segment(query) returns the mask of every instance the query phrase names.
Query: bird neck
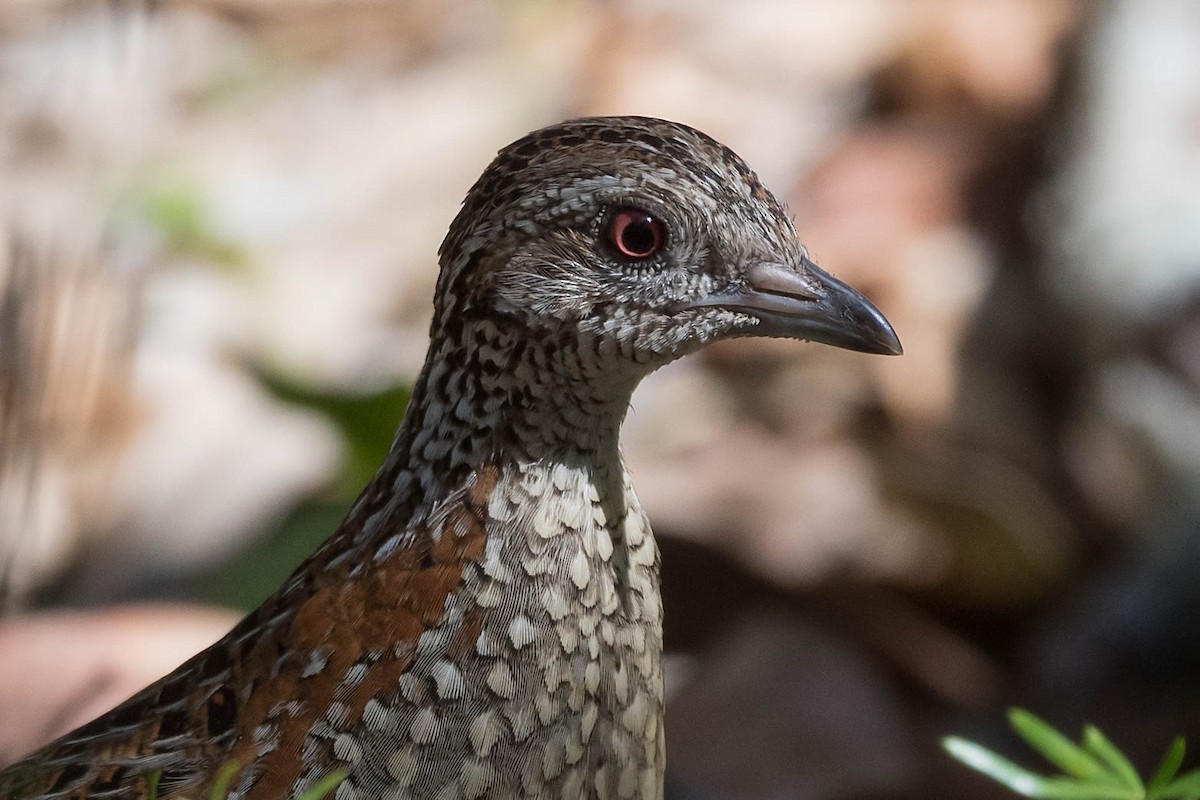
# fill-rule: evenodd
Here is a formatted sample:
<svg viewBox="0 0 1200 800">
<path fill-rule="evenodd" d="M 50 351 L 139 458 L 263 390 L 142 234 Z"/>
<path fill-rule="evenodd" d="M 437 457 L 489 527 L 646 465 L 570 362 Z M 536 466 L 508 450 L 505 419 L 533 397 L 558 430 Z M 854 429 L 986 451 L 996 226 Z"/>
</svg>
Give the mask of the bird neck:
<svg viewBox="0 0 1200 800">
<path fill-rule="evenodd" d="M 563 466 L 621 482 L 624 468 L 618 445 L 619 429 L 640 375 L 605 369 L 597 350 L 585 342 L 515 330 L 486 319 L 463 324 L 435 336 L 387 460 L 350 515 L 368 528 L 355 537 L 371 536 L 365 517 L 386 507 L 385 517 L 419 522 L 437 505 L 467 485 L 484 468 Z"/>
</svg>

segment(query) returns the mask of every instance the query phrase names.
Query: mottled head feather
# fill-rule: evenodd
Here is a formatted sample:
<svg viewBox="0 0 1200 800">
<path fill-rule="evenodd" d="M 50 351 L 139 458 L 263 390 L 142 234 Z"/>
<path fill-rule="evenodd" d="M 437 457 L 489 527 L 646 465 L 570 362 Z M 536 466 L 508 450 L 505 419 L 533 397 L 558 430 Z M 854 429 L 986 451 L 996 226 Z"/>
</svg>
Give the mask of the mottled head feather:
<svg viewBox="0 0 1200 800">
<path fill-rule="evenodd" d="M 631 313 L 643 316 L 650 327 L 666 322 L 679 303 L 741 283 L 746 265 L 758 260 L 797 265 L 803 251 L 791 221 L 780 204 L 736 153 L 703 133 L 679 123 L 644 117 L 600 117 L 569 121 L 538 130 L 503 149 L 471 189 L 440 250 L 441 262 L 433 335 L 437 336 L 448 320 L 497 315 L 539 329 L 569 324 L 594 332 L 604 319 Z M 668 243 L 660 258 L 633 266 L 613 257 L 602 242 L 607 215 L 622 205 L 650 210 L 667 224 Z M 712 337 L 700 335 L 695 347 Z"/>
</svg>

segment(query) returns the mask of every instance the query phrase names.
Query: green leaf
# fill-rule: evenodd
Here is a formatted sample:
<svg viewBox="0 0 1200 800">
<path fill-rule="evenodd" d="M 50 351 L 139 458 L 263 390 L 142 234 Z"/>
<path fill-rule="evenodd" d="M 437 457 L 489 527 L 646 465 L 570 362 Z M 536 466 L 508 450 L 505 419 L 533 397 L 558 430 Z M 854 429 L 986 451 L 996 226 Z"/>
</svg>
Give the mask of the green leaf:
<svg viewBox="0 0 1200 800">
<path fill-rule="evenodd" d="M 1129 760 L 1095 726 L 1089 725 L 1084 728 L 1083 740 L 1085 749 L 1105 763 L 1109 768 L 1110 773 L 1118 779 L 1122 785 L 1136 793 L 1140 798 L 1145 792 L 1145 787 L 1137 774 L 1136 770 Z"/>
<path fill-rule="evenodd" d="M 355 394 L 317 388 L 261 365 L 254 365 L 256 375 L 263 386 L 278 399 L 319 412 L 338 426 L 346 441 L 349 459 L 338 492 L 348 505 L 370 480 L 388 455 L 396 429 L 411 397 L 411 389 L 407 386 L 388 386 L 366 394 Z"/>
<path fill-rule="evenodd" d="M 1156 800 L 1193 800 L 1193 798 L 1200 797 L 1200 770 L 1194 770 L 1179 777 L 1161 790 L 1155 796 Z"/>
<path fill-rule="evenodd" d="M 1038 796 L 1051 800 L 1143 800 L 1144 796 L 1143 792 L 1134 792 L 1129 789 L 1107 783 L 1101 784 L 1062 778 L 1045 780 L 1045 794 Z"/>
<path fill-rule="evenodd" d="M 157 800 L 159 786 L 162 770 L 156 769 L 146 775 L 146 800 Z"/>
<path fill-rule="evenodd" d="M 163 245 L 168 252 L 207 260 L 215 266 L 237 272 L 247 267 L 247 254 L 239 244 L 223 238 L 212 223 L 207 201 L 199 184 L 177 176 L 160 175 L 149 178 L 146 184 L 133 187 L 130 192 L 135 217 L 161 236 Z"/>
<path fill-rule="evenodd" d="M 270 536 L 258 540 L 235 557 L 208 571 L 199 583 L 205 587 L 205 597 L 212 602 L 249 611 L 255 608 L 290 575 L 293 570 L 323 542 L 345 517 L 350 505 L 348 501 L 329 502 L 321 500 L 311 500 L 300 504 L 289 513 Z"/>
<path fill-rule="evenodd" d="M 224 800 L 228 793 L 228 787 L 239 768 L 239 764 L 234 760 L 223 765 L 218 772 L 210 789 L 209 796 L 211 800 Z"/>
<path fill-rule="evenodd" d="M 1158 800 L 1160 791 L 1166 788 L 1174 778 L 1182 763 L 1185 753 L 1185 740 L 1181 737 L 1176 737 L 1168 750 L 1150 783 L 1148 794 L 1149 800 Z"/>
<path fill-rule="evenodd" d="M 336 771 L 328 775 L 315 785 L 300 795 L 296 800 L 322 800 L 334 790 L 347 776 L 346 772 Z"/>
<path fill-rule="evenodd" d="M 1141 800 L 1142 795 L 1107 782 L 1100 783 L 1061 778 L 1047 778 L 1033 773 L 975 743 L 956 737 L 947 737 L 942 740 L 943 746 L 951 756 L 968 766 L 982 773 L 1020 795 L 1041 800 Z"/>
<path fill-rule="evenodd" d="M 967 766 L 980 772 L 1021 795 L 1034 798 L 1047 797 L 1045 793 L 1047 780 L 1023 768 L 976 743 L 953 736 L 942 738 L 943 748 L 953 757 Z"/>
<path fill-rule="evenodd" d="M 1009 713 L 1009 721 L 1014 730 L 1034 749 L 1069 775 L 1103 784 L 1117 785 L 1118 781 L 1102 764 L 1082 748 L 1076 745 L 1045 722 L 1028 711 L 1014 708 Z"/>
</svg>

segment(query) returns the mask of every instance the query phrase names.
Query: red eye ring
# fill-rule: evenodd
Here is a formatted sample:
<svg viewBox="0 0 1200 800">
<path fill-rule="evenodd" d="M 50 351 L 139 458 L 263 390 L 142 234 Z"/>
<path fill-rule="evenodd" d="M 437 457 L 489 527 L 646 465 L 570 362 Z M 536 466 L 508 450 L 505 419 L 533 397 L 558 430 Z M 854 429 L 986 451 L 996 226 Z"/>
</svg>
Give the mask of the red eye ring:
<svg viewBox="0 0 1200 800">
<path fill-rule="evenodd" d="M 646 211 L 634 208 L 623 207 L 615 210 L 609 220 L 607 227 L 607 235 L 612 248 L 623 258 L 634 261 L 646 260 L 660 252 L 666 242 L 666 227 L 658 218 Z"/>
</svg>

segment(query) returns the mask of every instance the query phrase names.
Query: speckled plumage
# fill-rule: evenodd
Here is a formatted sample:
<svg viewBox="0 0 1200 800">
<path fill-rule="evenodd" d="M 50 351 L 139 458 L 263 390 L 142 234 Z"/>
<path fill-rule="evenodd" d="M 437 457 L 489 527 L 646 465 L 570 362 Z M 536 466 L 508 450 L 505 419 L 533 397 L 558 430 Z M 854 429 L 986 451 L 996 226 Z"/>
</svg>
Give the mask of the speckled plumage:
<svg viewBox="0 0 1200 800">
<path fill-rule="evenodd" d="M 790 335 L 873 352 L 900 351 L 885 320 L 862 297 L 812 265 L 780 205 L 733 152 L 684 125 L 646 118 L 597 118 L 552 125 L 504 148 L 472 189 L 443 244 L 429 354 L 388 459 L 335 533 L 280 589 L 219 642 L 109 713 L 0 773 L 0 798 L 140 798 L 150 772 L 160 771 L 160 797 L 204 797 L 221 765 L 237 763 L 230 798 L 291 798 L 335 769 L 349 772 L 335 795 L 340 798 L 660 798 L 665 757 L 657 548 L 618 451 L 618 431 L 636 384 L 647 372 L 719 338 L 748 335 Z M 605 240 L 614 208 L 639 208 L 665 223 L 666 245 L 649 259 L 622 259 Z"/>
</svg>

